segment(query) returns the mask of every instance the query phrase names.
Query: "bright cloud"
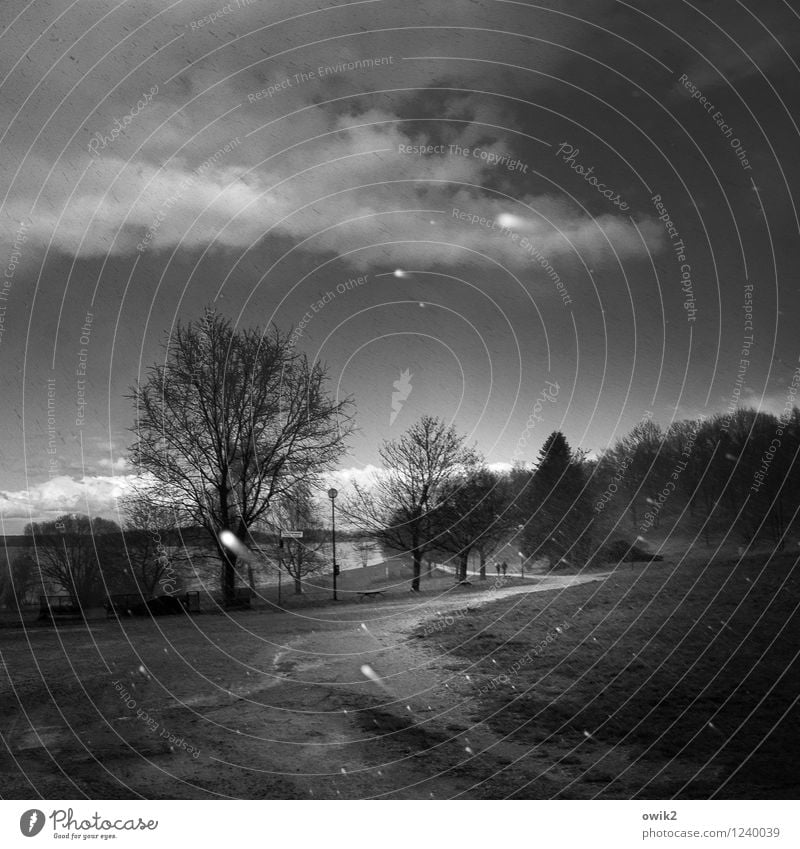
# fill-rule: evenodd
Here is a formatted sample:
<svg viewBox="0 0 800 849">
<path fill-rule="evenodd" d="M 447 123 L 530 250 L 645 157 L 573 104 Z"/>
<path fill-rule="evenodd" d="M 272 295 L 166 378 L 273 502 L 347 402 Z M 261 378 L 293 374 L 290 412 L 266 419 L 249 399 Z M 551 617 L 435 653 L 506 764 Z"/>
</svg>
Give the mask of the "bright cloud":
<svg viewBox="0 0 800 849">
<path fill-rule="evenodd" d="M 0 491 L 0 514 L 5 519 L 25 519 L 36 520 L 53 518 L 64 513 L 76 512 L 94 515 L 110 515 L 115 511 L 117 499 L 128 491 L 135 476 L 109 476 L 95 475 L 76 479 L 66 476 L 55 476 L 26 490 L 10 491 Z"/>
<path fill-rule="evenodd" d="M 107 468 L 115 472 L 120 473 L 130 469 L 130 466 L 125 457 L 119 457 L 113 461 L 109 458 L 102 458 L 98 461 L 98 465 L 103 468 Z"/>
</svg>

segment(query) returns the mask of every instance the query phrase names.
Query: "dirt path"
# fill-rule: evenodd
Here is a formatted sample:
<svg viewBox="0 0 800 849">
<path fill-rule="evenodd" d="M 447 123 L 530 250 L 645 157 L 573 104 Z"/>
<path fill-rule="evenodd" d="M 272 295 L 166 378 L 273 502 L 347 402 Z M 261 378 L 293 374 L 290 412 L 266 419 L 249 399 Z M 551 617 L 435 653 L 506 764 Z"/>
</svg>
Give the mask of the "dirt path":
<svg viewBox="0 0 800 849">
<path fill-rule="evenodd" d="M 38 794 L 74 798 L 84 795 L 98 797 L 199 798 L 206 797 L 288 798 L 453 797 L 459 795 L 501 795 L 491 778 L 526 752 L 468 720 L 474 687 L 462 662 L 438 650 L 435 629 L 423 638 L 412 634 L 424 621 L 447 627 L 448 616 L 469 616 L 469 611 L 496 599 L 519 595 L 521 606 L 530 594 L 604 579 L 605 575 L 540 577 L 523 586 L 491 587 L 487 592 L 455 592 L 439 598 L 422 596 L 307 609 L 282 616 L 243 614 L 229 621 L 216 616 L 178 626 L 164 620 L 156 631 L 142 622 L 128 628 L 123 645 L 111 626 L 64 636 L 36 636 L 30 652 L 45 669 L 49 650 L 69 657 L 78 682 L 43 696 L 34 683 L 6 696 L 23 701 L 24 710 L 1 729 L 17 741 L 16 751 L 2 758 L 0 770 L 18 777 L 3 788 L 8 798 Z M 25 650 L 3 650 L 11 681 L 20 681 L 27 665 Z M 120 701 L 120 685 L 137 707 L 130 708 Z M 98 650 L 107 669 L 97 669 Z"/>
<path fill-rule="evenodd" d="M 438 652 L 434 635 L 421 639 L 411 636 L 418 627 L 431 620 L 446 623 L 448 614 L 473 609 L 502 597 L 519 595 L 521 604 L 529 593 L 567 588 L 605 576 L 544 577 L 531 586 L 504 587 L 489 593 L 457 595 L 444 598 L 356 605 L 313 612 L 321 629 L 296 636 L 279 652 L 264 651 L 276 670 L 286 677 L 268 686 L 270 709 L 266 712 L 261 704 L 238 703 L 215 713 L 218 721 L 238 722 L 244 732 L 269 739 L 247 751 L 247 758 L 213 755 L 225 769 L 235 773 L 238 767 L 254 768 L 253 758 L 273 775 L 279 773 L 300 795 L 356 798 L 379 797 L 452 797 L 466 792 L 527 752 L 499 739 L 485 727 L 468 722 L 474 685 L 462 670 L 464 663 Z M 249 687 L 246 697 L 257 700 L 263 690 Z M 344 625 L 333 634 L 324 624 Z"/>
</svg>

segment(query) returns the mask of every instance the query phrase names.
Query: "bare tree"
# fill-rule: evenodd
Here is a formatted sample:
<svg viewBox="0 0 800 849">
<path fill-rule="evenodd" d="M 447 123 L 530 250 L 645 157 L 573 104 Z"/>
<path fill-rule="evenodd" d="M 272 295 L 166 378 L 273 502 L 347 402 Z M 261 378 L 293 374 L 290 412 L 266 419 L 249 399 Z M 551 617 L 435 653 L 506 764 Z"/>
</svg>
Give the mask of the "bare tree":
<svg viewBox="0 0 800 849">
<path fill-rule="evenodd" d="M 505 540 L 516 523 L 516 512 L 512 509 L 511 494 L 508 479 L 496 474 L 485 468 L 477 468 L 455 481 L 450 495 L 446 498 L 438 515 L 439 532 L 437 545 L 441 550 L 458 558 L 458 580 L 466 581 L 468 558 L 474 550 L 480 555 L 480 579 L 485 579 L 485 559 Z"/>
<path fill-rule="evenodd" d="M 379 452 L 384 471 L 375 477 L 370 487 L 354 485 L 354 494 L 345 504 L 344 511 L 352 523 L 370 534 L 381 543 L 396 550 L 410 552 L 413 562 L 412 590 L 419 591 L 423 555 L 436 548 L 440 531 L 435 515 L 452 491 L 452 482 L 478 461 L 474 450 L 465 446 L 463 437 L 436 417 L 424 416 L 396 440 L 384 442 Z"/>
<path fill-rule="evenodd" d="M 147 598 L 153 597 L 160 590 L 166 594 L 174 593 L 179 581 L 174 553 L 180 521 L 174 510 L 165 503 L 156 488 L 140 485 L 119 502 L 124 518 L 123 538 L 129 573 L 134 587 Z"/>
<path fill-rule="evenodd" d="M 271 519 L 274 531 L 278 534 L 283 530 L 303 530 L 303 538 L 282 538 L 275 548 L 275 558 L 279 568 L 286 572 L 293 580 L 295 594 L 302 594 L 304 578 L 323 570 L 329 561 L 326 555 L 326 535 L 314 504 L 307 489 L 302 488 L 294 494 L 281 497 L 271 509 Z"/>
<path fill-rule="evenodd" d="M 229 530 L 242 544 L 248 539 L 248 529 L 266 514 L 273 499 L 296 489 L 299 485 L 314 486 L 321 472 L 330 468 L 344 452 L 344 441 L 352 428 L 350 399 L 336 401 L 326 393 L 326 371 L 320 363 L 310 364 L 305 356 L 297 352 L 290 338 L 274 327 L 263 333 L 258 329 L 235 330 L 229 321 L 209 311 L 203 321 L 178 326 L 172 338 L 165 344 L 165 363 L 151 367 L 145 380 L 131 391 L 137 414 L 131 458 L 138 471 L 149 474 L 162 485 L 175 510 L 193 524 L 205 528 L 222 564 L 221 580 L 224 603 L 231 604 L 235 593 L 237 553 L 220 541 L 220 531 Z"/>
<path fill-rule="evenodd" d="M 77 606 L 86 607 L 100 602 L 105 592 L 117 579 L 119 570 L 119 560 L 115 550 L 120 542 L 118 525 L 111 521 L 79 514 L 61 515 L 56 521 L 28 524 L 23 533 L 31 538 L 30 554 L 36 562 L 42 576 L 63 588 Z"/>
</svg>

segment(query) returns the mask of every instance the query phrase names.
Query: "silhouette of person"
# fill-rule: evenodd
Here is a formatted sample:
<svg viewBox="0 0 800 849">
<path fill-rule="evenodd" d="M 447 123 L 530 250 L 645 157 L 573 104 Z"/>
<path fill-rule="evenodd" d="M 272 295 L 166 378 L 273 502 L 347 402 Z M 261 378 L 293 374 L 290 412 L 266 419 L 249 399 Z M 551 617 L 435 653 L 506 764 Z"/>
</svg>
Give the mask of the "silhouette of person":
<svg viewBox="0 0 800 849">
<path fill-rule="evenodd" d="M 504 560 L 501 566 L 503 576 L 506 576 L 507 572 L 507 564 Z"/>
<path fill-rule="evenodd" d="M 497 576 L 500 576 L 501 572 L 501 567 L 499 563 L 497 562 L 496 561 L 495 565 Z"/>
</svg>

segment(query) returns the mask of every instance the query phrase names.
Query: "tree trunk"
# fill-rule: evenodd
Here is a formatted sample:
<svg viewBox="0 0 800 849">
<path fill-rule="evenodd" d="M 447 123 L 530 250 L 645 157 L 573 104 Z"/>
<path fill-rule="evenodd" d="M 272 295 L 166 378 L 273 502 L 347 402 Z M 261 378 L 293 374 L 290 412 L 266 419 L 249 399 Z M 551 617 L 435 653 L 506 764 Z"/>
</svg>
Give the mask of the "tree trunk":
<svg viewBox="0 0 800 849">
<path fill-rule="evenodd" d="M 295 594 L 300 595 L 302 594 L 302 581 L 300 577 L 294 577 L 294 590 Z"/>
<path fill-rule="evenodd" d="M 461 553 L 459 556 L 459 561 L 458 580 L 463 582 L 467 580 L 468 552 L 466 553 Z"/>
<path fill-rule="evenodd" d="M 211 528 L 217 541 L 217 548 L 221 557 L 221 583 L 223 607 L 227 608 L 233 605 L 235 592 L 235 567 L 237 555 L 221 543 L 218 528 Z M 223 484 L 218 487 L 219 501 L 219 511 L 220 527 L 226 529 L 230 527 L 228 507 L 228 488 Z M 227 468 L 224 475 L 227 480 Z"/>
<path fill-rule="evenodd" d="M 783 527 L 782 518 L 780 514 L 780 504 L 779 501 L 777 506 L 773 512 L 773 525 L 774 529 L 773 538 L 778 550 L 782 550 L 784 546 L 781 538 L 783 534 Z"/>
<path fill-rule="evenodd" d="M 226 607 L 233 605 L 235 593 L 236 575 L 235 568 L 237 560 L 236 555 L 220 544 L 218 548 L 222 562 L 221 582 L 222 590 L 223 606 Z"/>
<path fill-rule="evenodd" d="M 479 551 L 480 561 L 480 570 L 479 574 L 480 576 L 480 580 L 486 580 L 486 556 L 483 550 Z"/>
<path fill-rule="evenodd" d="M 422 553 L 417 549 L 412 551 L 413 563 L 413 575 L 411 587 L 412 591 L 418 592 L 420 588 L 420 579 L 422 567 Z"/>
</svg>

